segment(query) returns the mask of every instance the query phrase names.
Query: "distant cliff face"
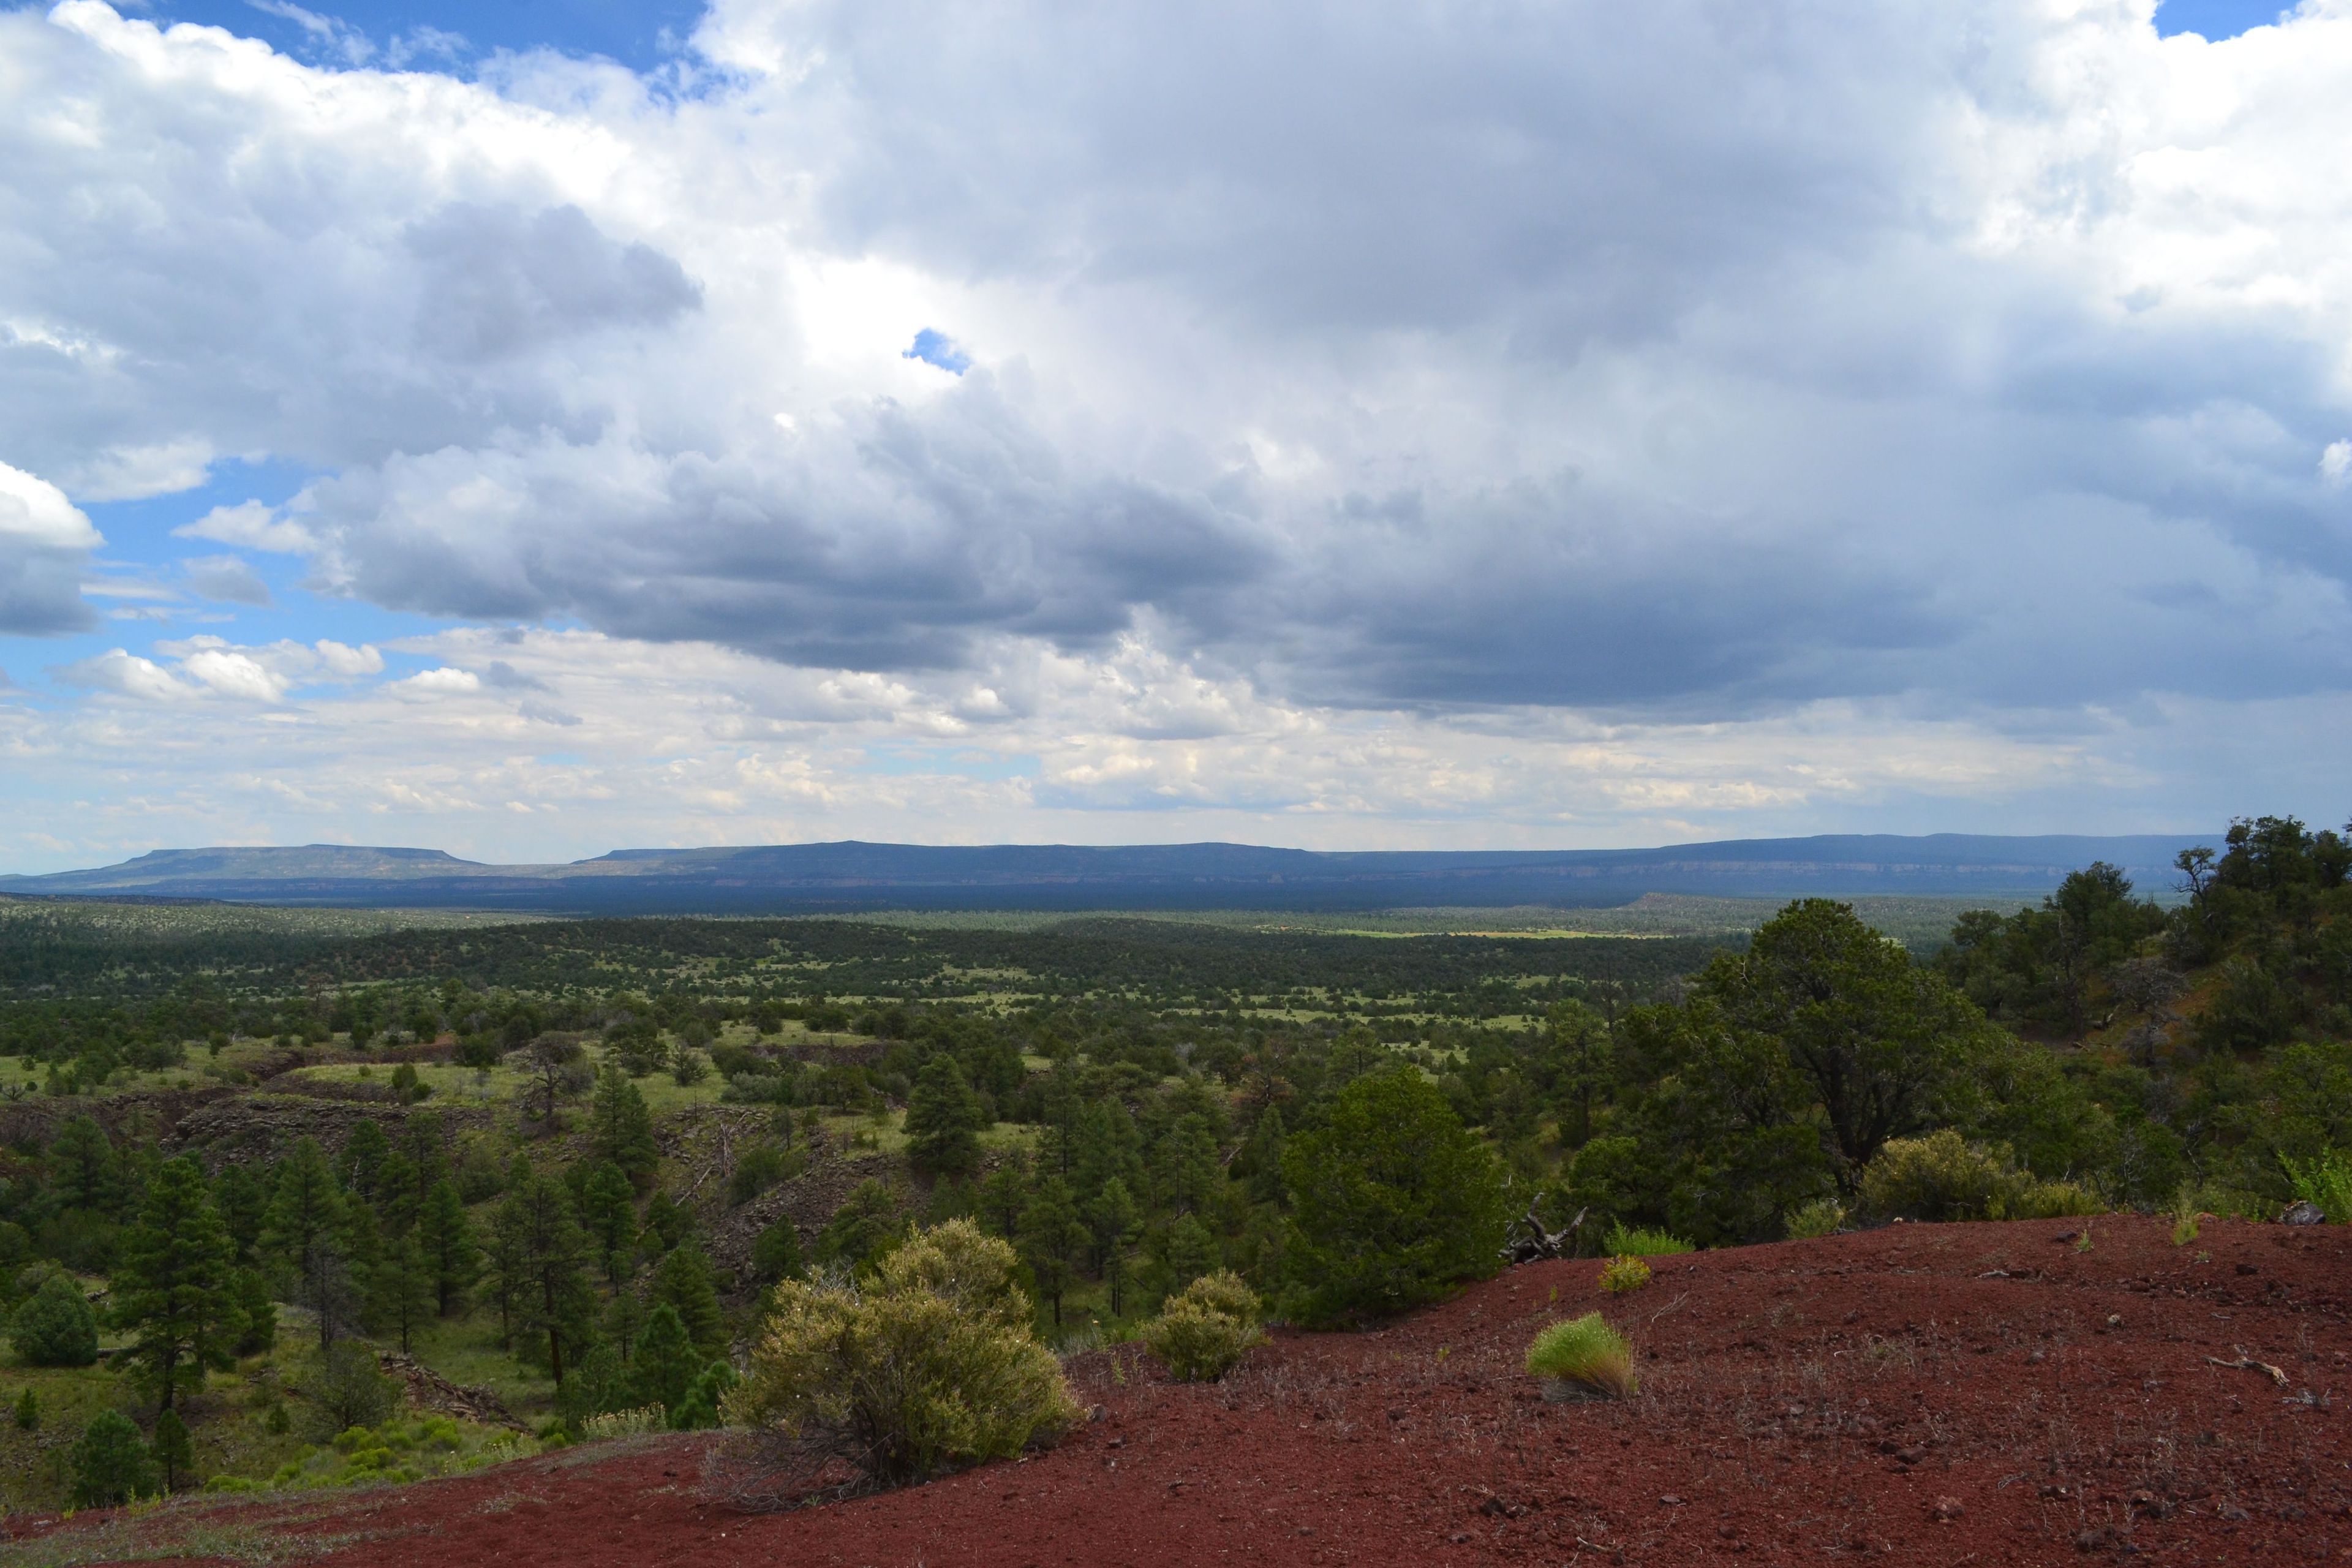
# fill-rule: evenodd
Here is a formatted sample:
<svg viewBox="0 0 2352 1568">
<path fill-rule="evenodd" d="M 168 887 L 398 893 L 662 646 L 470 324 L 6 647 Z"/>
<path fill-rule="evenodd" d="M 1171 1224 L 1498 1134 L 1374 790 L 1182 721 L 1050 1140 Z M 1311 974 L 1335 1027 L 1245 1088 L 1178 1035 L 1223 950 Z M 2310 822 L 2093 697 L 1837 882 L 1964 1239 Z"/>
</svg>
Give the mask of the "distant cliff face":
<svg viewBox="0 0 2352 1568">
<path fill-rule="evenodd" d="M 0 891 L 27 895 L 178 897 L 273 903 L 545 910 L 617 914 L 910 909 L 1369 909 L 1423 906 L 1615 905 L 1651 892 L 1769 897 L 1888 894 L 2036 895 L 2095 859 L 2118 865 L 2147 891 L 2169 889 L 2173 858 L 2191 837 L 1861 836 L 1732 841 L 1633 850 L 1324 853 L 1238 845 L 930 847 L 859 843 L 624 851 L 562 866 L 497 866 L 458 859 L 438 850 L 360 847 L 221 847 L 155 851 L 113 868 L 0 879 Z"/>
</svg>

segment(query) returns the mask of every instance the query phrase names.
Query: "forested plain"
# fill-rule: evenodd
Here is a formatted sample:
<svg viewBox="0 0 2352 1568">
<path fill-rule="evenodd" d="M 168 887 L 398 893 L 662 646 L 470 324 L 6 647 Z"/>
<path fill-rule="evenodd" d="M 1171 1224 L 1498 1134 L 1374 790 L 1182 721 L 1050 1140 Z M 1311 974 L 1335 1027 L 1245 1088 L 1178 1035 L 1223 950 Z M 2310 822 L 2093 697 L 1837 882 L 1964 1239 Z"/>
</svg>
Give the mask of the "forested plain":
<svg viewBox="0 0 2352 1568">
<path fill-rule="evenodd" d="M 1514 1239 L 1593 1254 L 1633 1236 L 1714 1247 L 1888 1222 L 2136 1210 L 2272 1216 L 2298 1196 L 2343 1219 L 2352 1123 L 2352 855 L 2341 835 L 2266 816 L 2183 858 L 2177 887 L 2144 889 L 2095 865 L 2037 902 L 1950 913 L 1947 941 L 1894 941 L 1843 903 L 1806 899 L 1738 931 L 1604 935 L 1411 933 L 1194 919 L 525 921 L 40 900 L 0 901 L 0 1307 L 11 1328 L 5 1500 L 19 1510 L 176 1487 L 309 1487 L 434 1473 L 644 1425 L 717 1422 L 775 1284 L 870 1270 L 916 1226 L 966 1217 L 1013 1247 L 1042 1338 L 1066 1350 L 1129 1336 L 1174 1292 L 1227 1268 L 1294 1322 L 1350 1327 L 1497 1267 Z M 1451 1239 L 1390 1258 L 1360 1176 L 1393 1141 L 1388 1202 L 1417 1205 Z M 1420 1192 L 1414 1150 L 1443 1149 L 1450 1173 Z"/>
</svg>

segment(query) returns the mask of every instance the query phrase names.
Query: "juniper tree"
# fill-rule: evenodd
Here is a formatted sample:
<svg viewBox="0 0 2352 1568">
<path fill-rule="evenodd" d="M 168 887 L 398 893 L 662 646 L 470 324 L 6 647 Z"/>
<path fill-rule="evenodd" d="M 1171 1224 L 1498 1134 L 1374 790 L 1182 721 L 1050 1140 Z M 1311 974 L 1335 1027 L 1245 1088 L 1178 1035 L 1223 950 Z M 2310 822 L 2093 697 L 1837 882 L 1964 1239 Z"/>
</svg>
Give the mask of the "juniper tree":
<svg viewBox="0 0 2352 1568">
<path fill-rule="evenodd" d="M 194 1158 L 184 1155 L 163 1163 L 148 1184 L 136 1221 L 125 1237 L 112 1289 L 111 1319 L 134 1336 L 131 1352 L 165 1412 L 172 1410 L 180 1389 L 200 1387 L 206 1369 L 230 1366 L 237 1325 L 230 1279 L 235 1249 Z"/>
<path fill-rule="evenodd" d="M 16 1353 L 27 1364 L 37 1366 L 88 1366 L 97 1360 L 99 1347 L 97 1316 L 80 1288 L 63 1271 L 49 1274 L 28 1300 L 20 1305 L 11 1321 L 10 1338 Z"/>
</svg>

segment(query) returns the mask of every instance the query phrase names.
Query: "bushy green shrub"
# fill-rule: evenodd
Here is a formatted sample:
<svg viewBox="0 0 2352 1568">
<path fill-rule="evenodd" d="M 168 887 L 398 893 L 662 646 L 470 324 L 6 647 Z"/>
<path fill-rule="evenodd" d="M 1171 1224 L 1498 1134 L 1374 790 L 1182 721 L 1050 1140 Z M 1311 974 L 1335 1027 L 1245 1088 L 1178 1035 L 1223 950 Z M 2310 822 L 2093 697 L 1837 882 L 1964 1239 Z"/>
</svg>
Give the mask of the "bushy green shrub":
<svg viewBox="0 0 2352 1568">
<path fill-rule="evenodd" d="M 1813 1239 L 1833 1235 L 1843 1226 L 1847 1217 L 1843 1207 L 1835 1198 L 1822 1197 L 1805 1205 L 1790 1213 L 1786 1219 L 1786 1233 L 1789 1239 Z"/>
<path fill-rule="evenodd" d="M 1627 1226 L 1621 1223 L 1613 1226 L 1603 1241 L 1603 1251 L 1610 1256 L 1640 1258 L 1680 1255 L 1695 1250 L 1693 1243 L 1662 1229 Z"/>
<path fill-rule="evenodd" d="M 67 1274 L 52 1271 L 14 1316 L 10 1336 L 17 1355 L 29 1365 L 55 1367 L 91 1365 L 98 1358 L 97 1316 L 79 1286 Z"/>
<path fill-rule="evenodd" d="M 1596 1311 L 1553 1323 L 1538 1333 L 1527 1353 L 1526 1369 L 1532 1376 L 1574 1383 L 1617 1398 L 1631 1395 L 1637 1388 L 1630 1342 Z"/>
<path fill-rule="evenodd" d="M 1140 1339 L 1173 1376 L 1182 1381 L 1213 1381 L 1230 1370 L 1263 1336 L 1257 1326 L 1258 1299 L 1243 1279 L 1227 1269 L 1200 1278 L 1166 1302 L 1160 1314 L 1142 1327 Z"/>
<path fill-rule="evenodd" d="M 1641 1256 L 1619 1255 L 1608 1258 L 1600 1273 L 1599 1282 L 1603 1289 L 1613 1294 L 1628 1293 L 1646 1286 L 1653 1279 L 1653 1269 Z"/>
<path fill-rule="evenodd" d="M 2282 1161 L 2298 1199 L 2308 1202 L 2321 1210 L 2330 1224 L 2352 1224 L 2352 1160 L 2337 1150 L 2324 1150 L 2304 1162 L 2282 1155 Z"/>
<path fill-rule="evenodd" d="M 1334 1098 L 1324 1124 L 1286 1138 L 1281 1165 L 1295 1210 L 1286 1261 L 1297 1289 L 1289 1307 L 1297 1321 L 1326 1324 L 1396 1312 L 1438 1299 L 1459 1282 L 1493 1275 L 1507 1225 L 1502 1172 L 1492 1152 L 1464 1127 L 1442 1091 L 1413 1068 L 1401 1068 L 1359 1078 Z"/>
<path fill-rule="evenodd" d="M 74 1447 L 71 1457 L 74 1478 L 72 1500 L 76 1508 L 115 1506 L 158 1489 L 151 1455 L 135 1425 L 118 1410 L 105 1409 L 90 1423 Z"/>
<path fill-rule="evenodd" d="M 1860 1194 L 1864 1211 L 1881 1219 L 1903 1218 L 1927 1222 L 2042 1218 L 2101 1213 L 2105 1208 L 2096 1196 L 2075 1183 L 2039 1181 L 2029 1172 L 2018 1168 L 2006 1148 L 1969 1143 L 1956 1131 L 1944 1129 L 1921 1138 L 1891 1140 L 1864 1171 Z"/>
<path fill-rule="evenodd" d="M 816 1284 L 788 1280 L 775 1288 L 773 1311 L 760 1335 L 746 1380 L 725 1399 L 727 1418 L 824 1448 L 885 1480 L 910 1480 L 954 1465 L 1016 1455 L 1034 1439 L 1061 1431 L 1078 1415 L 1056 1360 L 1031 1333 L 1032 1304 L 1017 1283 L 1013 1249 L 967 1220 L 954 1220 L 918 1235 L 879 1259 L 866 1281 Z"/>
</svg>

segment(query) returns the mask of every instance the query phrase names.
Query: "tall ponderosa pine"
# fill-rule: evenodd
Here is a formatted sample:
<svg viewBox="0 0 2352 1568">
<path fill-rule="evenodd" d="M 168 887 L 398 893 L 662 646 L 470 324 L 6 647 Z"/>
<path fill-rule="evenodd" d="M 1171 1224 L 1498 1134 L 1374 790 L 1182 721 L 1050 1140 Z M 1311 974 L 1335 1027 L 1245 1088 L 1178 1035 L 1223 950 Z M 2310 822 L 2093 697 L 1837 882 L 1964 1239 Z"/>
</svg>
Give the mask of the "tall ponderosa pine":
<svg viewBox="0 0 2352 1568">
<path fill-rule="evenodd" d="M 250 1165 L 226 1165 L 214 1182 L 214 1200 L 232 1239 L 239 1264 L 250 1264 L 254 1259 L 254 1250 L 263 1231 L 271 1188 L 259 1172 Z"/>
<path fill-rule="evenodd" d="M 370 1283 L 371 1310 L 379 1326 L 396 1334 L 402 1352 L 409 1351 L 412 1331 L 435 1311 L 436 1303 L 436 1275 L 414 1230 L 385 1238 L 373 1265 Z"/>
<path fill-rule="evenodd" d="M 153 1462 L 162 1471 L 162 1486 L 165 1492 L 175 1490 L 192 1468 L 194 1458 L 191 1436 L 185 1424 L 174 1409 L 167 1408 L 161 1412 L 155 1422 L 151 1451 Z"/>
<path fill-rule="evenodd" d="M 316 1313 L 321 1352 L 340 1337 L 351 1316 L 353 1304 L 349 1256 L 346 1248 L 344 1203 L 325 1154 L 314 1139 L 299 1140 L 279 1167 L 275 1191 L 266 1215 L 259 1251 L 290 1272 L 296 1300 Z"/>
<path fill-rule="evenodd" d="M 383 1166 L 391 1152 L 391 1144 L 379 1124 L 373 1120 L 362 1120 L 352 1129 L 336 1163 L 336 1172 L 344 1192 L 373 1204 L 382 1198 Z"/>
<path fill-rule="evenodd" d="M 704 1362 L 679 1314 L 666 1301 L 654 1308 L 638 1340 L 633 1362 L 635 1391 L 639 1404 L 659 1404 L 673 1411 L 679 1405 Z"/>
<path fill-rule="evenodd" d="M 1028 1202 L 1030 1175 L 1028 1162 L 1017 1153 L 1010 1153 L 982 1181 L 976 1199 L 981 1221 L 998 1236 L 1010 1239 L 1017 1231 L 1021 1214 Z"/>
<path fill-rule="evenodd" d="M 454 1184 L 446 1178 L 436 1182 L 425 1199 L 415 1229 L 415 1238 L 430 1275 L 436 1310 L 444 1318 L 461 1309 L 482 1270 L 481 1254 L 467 1211 Z"/>
<path fill-rule="evenodd" d="M 712 1268 L 698 1242 L 689 1237 L 665 1257 L 653 1276 L 654 1299 L 676 1310 L 695 1347 L 706 1357 L 716 1354 L 725 1347 L 726 1323 L 718 1297 Z"/>
<path fill-rule="evenodd" d="M 206 1369 L 230 1366 L 238 1326 L 231 1282 L 235 1249 L 194 1159 L 184 1155 L 163 1163 L 149 1184 L 135 1222 L 125 1237 L 113 1283 L 111 1315 L 117 1325 L 132 1332 L 132 1354 L 164 1411 L 173 1409 L 179 1391 L 200 1386 Z"/>
<path fill-rule="evenodd" d="M 46 1157 L 50 1183 L 64 1208 L 110 1215 L 116 1212 L 121 1198 L 120 1163 L 110 1139 L 93 1119 L 84 1114 L 67 1121 L 48 1147 Z"/>
<path fill-rule="evenodd" d="M 618 1064 L 608 1062 L 599 1073 L 591 1111 L 589 1147 L 591 1159 L 611 1163 L 621 1171 L 639 1192 L 649 1186 L 659 1163 L 659 1151 L 643 1094 Z"/>
<path fill-rule="evenodd" d="M 630 1182 L 619 1165 L 608 1160 L 600 1162 L 587 1175 L 581 1188 L 581 1217 L 593 1251 L 613 1289 L 618 1289 L 628 1274 L 637 1231 L 635 1196 Z"/>
<path fill-rule="evenodd" d="M 978 1133 L 984 1119 L 981 1103 L 954 1058 L 941 1051 L 922 1068 L 909 1098 L 904 1130 L 908 1140 L 908 1157 L 918 1173 L 935 1178 L 966 1177 L 979 1168 Z"/>
<path fill-rule="evenodd" d="M 1039 1293 L 1051 1302 L 1055 1324 L 1061 1323 L 1063 1298 L 1075 1279 L 1074 1258 L 1092 1238 L 1080 1215 L 1066 1183 L 1054 1175 L 1041 1184 L 1021 1216 L 1016 1245 L 1023 1261 L 1029 1267 Z"/>
<path fill-rule="evenodd" d="M 587 1243 L 578 1225 L 568 1191 L 558 1179 L 535 1175 L 509 1199 L 509 1211 L 502 1212 L 501 1230 L 511 1230 L 516 1246 L 511 1267 L 516 1270 L 515 1308 L 519 1327 L 545 1351 L 548 1367 L 560 1389 L 564 1380 L 569 1361 L 576 1361 L 593 1334 L 593 1299 L 584 1274 Z"/>
</svg>

